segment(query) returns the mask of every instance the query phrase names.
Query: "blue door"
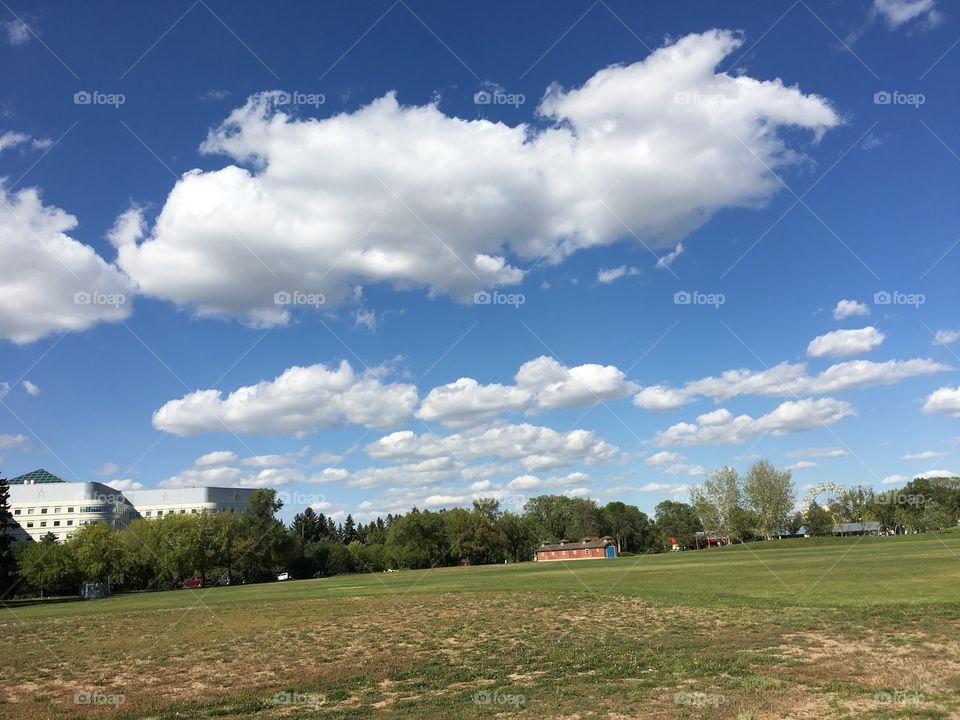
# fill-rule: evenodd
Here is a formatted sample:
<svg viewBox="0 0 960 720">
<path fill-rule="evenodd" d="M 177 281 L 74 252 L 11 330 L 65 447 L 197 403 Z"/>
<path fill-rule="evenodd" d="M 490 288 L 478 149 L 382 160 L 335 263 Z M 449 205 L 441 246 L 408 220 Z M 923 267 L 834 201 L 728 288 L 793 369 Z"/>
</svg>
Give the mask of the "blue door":
<svg viewBox="0 0 960 720">
<path fill-rule="evenodd" d="M 615 546 L 611 545 L 606 547 L 606 557 L 611 558 L 616 558 L 616 551 Z"/>
</svg>

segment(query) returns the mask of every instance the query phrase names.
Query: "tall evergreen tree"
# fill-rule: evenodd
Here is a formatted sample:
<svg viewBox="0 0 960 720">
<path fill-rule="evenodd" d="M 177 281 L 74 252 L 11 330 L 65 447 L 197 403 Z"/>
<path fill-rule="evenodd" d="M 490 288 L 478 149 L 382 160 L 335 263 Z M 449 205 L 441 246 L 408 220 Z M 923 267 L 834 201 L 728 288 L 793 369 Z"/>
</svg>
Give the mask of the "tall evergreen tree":
<svg viewBox="0 0 960 720">
<path fill-rule="evenodd" d="M 4 599 L 12 589 L 16 581 L 16 562 L 12 548 L 12 538 L 8 531 L 14 524 L 9 501 L 9 484 L 5 478 L 0 477 L 0 600 Z"/>
</svg>

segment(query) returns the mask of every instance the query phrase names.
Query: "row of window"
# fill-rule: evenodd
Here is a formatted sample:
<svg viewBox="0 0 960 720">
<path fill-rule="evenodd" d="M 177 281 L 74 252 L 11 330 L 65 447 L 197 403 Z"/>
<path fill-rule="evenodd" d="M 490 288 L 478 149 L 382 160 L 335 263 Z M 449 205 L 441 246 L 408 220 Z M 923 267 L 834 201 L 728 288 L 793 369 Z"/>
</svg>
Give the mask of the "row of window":
<svg viewBox="0 0 960 720">
<path fill-rule="evenodd" d="M 15 508 L 13 512 L 14 515 L 22 515 L 22 508 Z M 34 514 L 35 508 L 26 508 L 26 513 L 24 514 L 30 515 Z M 53 507 L 53 514 L 61 513 L 62 509 L 61 507 Z M 39 509 L 41 514 L 47 514 L 49 508 L 43 507 Z M 75 508 L 73 507 L 67 507 L 66 512 L 73 513 Z"/>
<path fill-rule="evenodd" d="M 61 520 L 56 520 L 52 522 L 52 527 L 61 527 Z M 47 527 L 47 521 L 39 521 L 39 527 Z M 26 525 L 27 528 L 33 528 L 35 524 L 34 522 L 27 522 Z M 65 523 L 66 526 L 73 526 L 73 520 L 66 520 Z M 83 525 L 87 523 L 87 521 L 81 521 L 80 524 Z"/>
<path fill-rule="evenodd" d="M 170 510 L 166 511 L 166 515 L 186 514 L 186 509 L 181 509 L 177 510 Z M 205 508 L 200 510 L 200 511 L 212 514 L 216 514 L 222 511 L 216 508 Z M 148 510 L 144 512 L 144 517 L 154 517 L 153 511 Z M 234 508 L 227 509 L 223 509 L 223 512 L 236 513 L 238 509 Z M 160 517 L 165 515 L 163 510 L 157 510 L 155 517 Z M 198 514 L 198 509 L 192 508 L 190 510 L 190 514 Z M 239 510 L 241 514 L 245 512 L 244 508 Z"/>
<path fill-rule="evenodd" d="M 571 553 L 575 556 L 581 552 L 581 551 L 574 549 L 573 550 L 553 551 L 549 551 L 550 556 L 554 556 L 559 553 L 566 557 Z M 589 556 L 591 553 L 590 549 L 583 549 L 581 553 L 585 556 Z"/>
</svg>

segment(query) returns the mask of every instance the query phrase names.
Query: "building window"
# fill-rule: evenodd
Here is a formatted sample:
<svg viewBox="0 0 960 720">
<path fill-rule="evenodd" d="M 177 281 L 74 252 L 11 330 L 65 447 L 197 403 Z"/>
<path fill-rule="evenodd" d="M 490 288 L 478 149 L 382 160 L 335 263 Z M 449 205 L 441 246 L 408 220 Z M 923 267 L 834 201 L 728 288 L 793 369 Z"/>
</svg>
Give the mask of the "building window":
<svg viewBox="0 0 960 720">
<path fill-rule="evenodd" d="M 179 510 L 180 514 L 186 514 L 186 510 L 184 509 Z"/>
<path fill-rule="evenodd" d="M 74 507 L 68 507 L 67 512 L 72 513 L 74 512 Z"/>
<path fill-rule="evenodd" d="M 28 508 L 27 510 L 27 514 L 30 515 L 34 514 L 34 508 Z"/>
<path fill-rule="evenodd" d="M 60 521 L 58 520 L 53 521 L 53 527 L 59 527 L 60 525 Z"/>
<path fill-rule="evenodd" d="M 41 509 L 41 514 L 47 514 L 48 510 L 48 508 L 44 507 L 42 508 Z"/>
<path fill-rule="evenodd" d="M 20 515 L 21 513 L 21 508 L 20 510 L 19 508 L 14 510 L 14 515 Z"/>
<path fill-rule="evenodd" d="M 73 524 L 73 520 L 67 520 L 66 523 L 67 526 L 72 526 Z"/>
<path fill-rule="evenodd" d="M 55 507 L 54 509 L 54 513 L 59 513 L 61 512 L 61 508 L 59 507 Z"/>
<path fill-rule="evenodd" d="M 41 521 L 40 523 L 40 527 L 46 527 L 47 524 L 46 521 Z"/>
<path fill-rule="evenodd" d="M 197 509 L 195 508 L 193 509 L 191 509 L 191 514 L 197 514 Z"/>
<path fill-rule="evenodd" d="M 34 523 L 33 522 L 29 522 L 26 524 L 27 528 L 32 528 L 34 527 Z"/>
</svg>

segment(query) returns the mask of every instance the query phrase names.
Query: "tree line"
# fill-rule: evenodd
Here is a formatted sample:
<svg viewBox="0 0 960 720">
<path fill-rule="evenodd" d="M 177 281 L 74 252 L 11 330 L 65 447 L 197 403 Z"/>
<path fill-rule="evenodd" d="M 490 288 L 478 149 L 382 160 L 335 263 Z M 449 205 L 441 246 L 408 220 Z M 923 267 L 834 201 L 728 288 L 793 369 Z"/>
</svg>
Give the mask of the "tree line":
<svg viewBox="0 0 960 720">
<path fill-rule="evenodd" d="M 670 499 L 657 504 L 653 518 L 632 505 L 617 501 L 601 505 L 590 499 L 551 494 L 530 498 L 519 513 L 502 509 L 497 499 L 475 499 L 470 509 L 418 510 L 358 524 L 350 514 L 340 523 L 307 507 L 287 526 L 276 516 L 283 504 L 274 490 L 255 490 L 245 514 L 174 515 L 151 520 L 137 519 L 121 529 L 102 523 L 83 526 L 61 543 L 50 533 L 39 542 L 13 543 L 3 530 L 12 524 L 5 480 L 0 480 L 0 597 L 73 594 L 83 581 L 108 581 L 115 592 L 178 588 L 187 577 L 229 578 L 232 583 L 272 581 L 283 571 L 299 579 L 349 573 L 529 561 L 540 543 L 610 535 L 624 555 L 702 546 L 696 533 L 718 533 L 739 542 L 795 535 L 802 526 L 812 535 L 830 535 L 836 522 L 877 522 L 898 532 L 940 530 L 956 524 L 960 508 L 960 479 L 912 480 L 905 488 L 880 494 L 867 487 L 856 487 L 824 503 L 814 502 L 803 512 L 797 511 L 796 491 L 790 474 L 761 459 L 743 477 L 730 467 L 721 468 L 690 489 L 690 503 Z"/>
</svg>

